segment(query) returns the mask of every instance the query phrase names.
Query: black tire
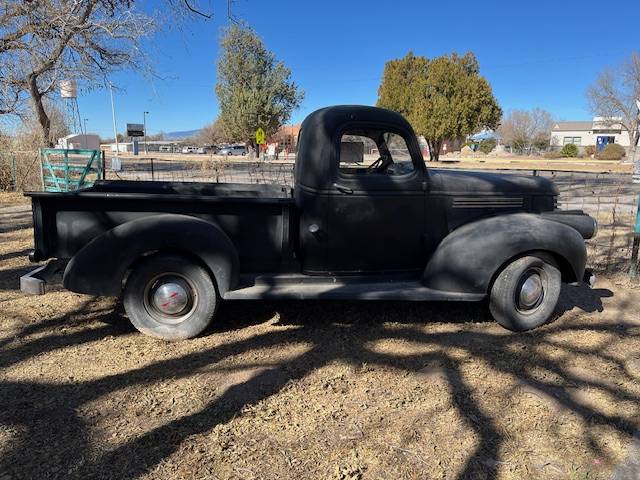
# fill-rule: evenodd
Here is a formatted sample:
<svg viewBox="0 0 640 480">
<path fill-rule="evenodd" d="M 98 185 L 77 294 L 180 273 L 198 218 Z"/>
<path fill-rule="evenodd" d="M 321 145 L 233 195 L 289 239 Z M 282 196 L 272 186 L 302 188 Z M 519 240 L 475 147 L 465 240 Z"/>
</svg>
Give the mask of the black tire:
<svg viewBox="0 0 640 480">
<path fill-rule="evenodd" d="M 501 326 L 512 331 L 526 331 L 537 327 L 547 322 L 553 314 L 558 301 L 561 289 L 561 273 L 554 259 L 548 255 L 542 253 L 519 258 L 508 265 L 499 273 L 492 286 L 489 301 L 489 308 L 494 318 Z M 540 290 L 541 294 L 537 295 Z"/>
<path fill-rule="evenodd" d="M 204 331 L 212 320 L 217 308 L 218 298 L 215 282 L 204 267 L 185 257 L 172 254 L 157 254 L 142 260 L 129 275 L 124 291 L 124 307 L 132 324 L 141 332 L 154 337 L 172 341 L 192 338 Z"/>
</svg>

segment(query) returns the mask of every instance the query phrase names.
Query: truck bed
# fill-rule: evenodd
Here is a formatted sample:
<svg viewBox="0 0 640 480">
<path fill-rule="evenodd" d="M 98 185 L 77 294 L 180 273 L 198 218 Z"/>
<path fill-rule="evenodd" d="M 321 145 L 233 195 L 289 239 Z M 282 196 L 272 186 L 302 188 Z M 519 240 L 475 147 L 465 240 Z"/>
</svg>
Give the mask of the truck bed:
<svg viewBox="0 0 640 480">
<path fill-rule="evenodd" d="M 100 181 L 90 188 L 68 193 L 32 192 L 25 194 L 32 198 L 34 217 L 35 256 L 37 260 L 52 258 L 68 259 L 94 238 L 122 223 L 147 216 L 171 213 L 193 216 L 214 222 L 225 231 L 238 250 L 241 272 L 267 272 L 282 271 L 292 262 L 295 230 L 291 228 L 295 219 L 291 189 L 287 186 L 255 184 L 122 181 Z"/>
</svg>

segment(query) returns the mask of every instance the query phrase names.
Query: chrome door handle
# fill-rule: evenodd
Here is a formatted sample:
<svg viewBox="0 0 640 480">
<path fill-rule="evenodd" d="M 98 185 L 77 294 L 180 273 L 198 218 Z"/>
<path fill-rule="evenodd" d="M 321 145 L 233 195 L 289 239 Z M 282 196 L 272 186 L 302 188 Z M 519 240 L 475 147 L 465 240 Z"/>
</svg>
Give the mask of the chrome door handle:
<svg viewBox="0 0 640 480">
<path fill-rule="evenodd" d="M 347 194 L 352 194 L 354 193 L 353 189 L 350 188 L 336 183 L 333 184 L 334 188 L 335 188 L 341 192 Z"/>
</svg>

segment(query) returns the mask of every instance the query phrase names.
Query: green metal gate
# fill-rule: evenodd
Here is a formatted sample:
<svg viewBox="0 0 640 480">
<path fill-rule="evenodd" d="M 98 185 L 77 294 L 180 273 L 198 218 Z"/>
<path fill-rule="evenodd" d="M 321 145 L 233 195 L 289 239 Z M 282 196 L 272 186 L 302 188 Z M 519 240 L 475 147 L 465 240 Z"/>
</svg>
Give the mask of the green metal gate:
<svg viewBox="0 0 640 480">
<path fill-rule="evenodd" d="M 44 191 L 65 192 L 91 186 L 97 180 L 103 178 L 104 172 L 104 165 L 99 150 L 71 149 L 48 149 L 40 149 L 42 185 Z"/>
</svg>

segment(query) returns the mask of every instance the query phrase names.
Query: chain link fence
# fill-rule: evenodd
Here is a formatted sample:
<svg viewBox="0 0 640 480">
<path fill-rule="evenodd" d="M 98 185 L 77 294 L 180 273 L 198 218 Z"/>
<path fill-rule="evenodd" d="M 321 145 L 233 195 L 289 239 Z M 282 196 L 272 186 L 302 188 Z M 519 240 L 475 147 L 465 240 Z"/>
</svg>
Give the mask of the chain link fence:
<svg viewBox="0 0 640 480">
<path fill-rule="evenodd" d="M 609 173 L 595 173 L 572 171 L 557 171 L 504 169 L 491 171 L 506 174 L 543 176 L 553 180 L 560 190 L 559 208 L 569 210 L 582 210 L 596 218 L 599 225 L 598 235 L 587 242 L 590 266 L 600 273 L 628 272 L 633 244 L 633 233 L 640 185 L 632 183 L 631 174 Z M 106 156 L 106 179 L 111 180 L 242 183 L 271 183 L 293 186 L 294 158 L 290 156 L 286 160 L 268 161 L 252 161 L 231 157 L 203 155 L 201 159 L 159 158 L 121 158 L 121 169 L 117 171 L 110 170 L 111 158 Z M 40 169 L 37 152 L 16 152 L 9 154 L 0 154 L 0 189 L 41 190 Z"/>
</svg>

